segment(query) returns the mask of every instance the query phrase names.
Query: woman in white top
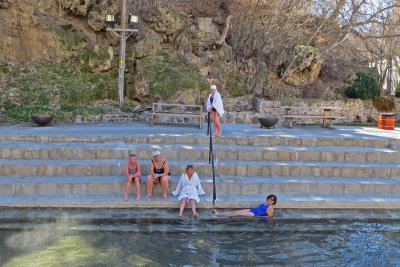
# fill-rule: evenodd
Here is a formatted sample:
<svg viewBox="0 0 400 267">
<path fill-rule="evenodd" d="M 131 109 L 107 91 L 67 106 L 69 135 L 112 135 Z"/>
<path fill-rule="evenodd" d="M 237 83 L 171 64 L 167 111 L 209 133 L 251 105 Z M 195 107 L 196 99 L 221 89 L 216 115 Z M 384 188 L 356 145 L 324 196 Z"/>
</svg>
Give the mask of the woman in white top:
<svg viewBox="0 0 400 267">
<path fill-rule="evenodd" d="M 214 132 L 213 136 L 220 136 L 222 135 L 221 128 L 221 124 L 219 120 L 220 118 L 224 113 L 223 103 L 222 100 L 221 96 L 219 92 L 217 92 L 217 88 L 216 85 L 211 85 L 210 90 L 212 91 L 211 92 L 208 98 L 207 105 L 207 111 L 211 113 L 211 118 L 214 124 Z"/>
<path fill-rule="evenodd" d="M 193 216 L 197 216 L 198 214 L 196 211 L 196 202 L 200 202 L 199 195 L 206 195 L 206 194 L 201 185 L 199 177 L 195 171 L 194 173 L 194 169 L 192 165 L 188 165 L 186 169 L 186 173 L 183 173 L 179 181 L 175 190 L 171 194 L 175 196 L 178 195 L 178 200 L 180 200 L 180 211 L 178 216 L 182 216 L 183 210 L 188 200 L 192 208 Z"/>
</svg>

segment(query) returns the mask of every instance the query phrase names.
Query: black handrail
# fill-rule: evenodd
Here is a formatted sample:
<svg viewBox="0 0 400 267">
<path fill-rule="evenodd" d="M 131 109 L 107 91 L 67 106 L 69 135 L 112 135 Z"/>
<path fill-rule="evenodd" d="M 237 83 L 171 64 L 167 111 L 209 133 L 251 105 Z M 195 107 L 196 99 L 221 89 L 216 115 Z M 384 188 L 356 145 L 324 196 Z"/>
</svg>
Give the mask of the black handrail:
<svg viewBox="0 0 400 267">
<path fill-rule="evenodd" d="M 206 134 L 210 135 L 210 139 L 209 154 L 209 165 L 211 162 L 212 166 L 213 182 L 213 209 L 215 205 L 216 195 L 216 191 L 215 176 L 214 157 L 213 149 L 213 145 L 211 131 L 211 123 L 210 112 L 208 112 L 208 133 Z"/>
<path fill-rule="evenodd" d="M 207 136 L 211 134 L 211 125 L 210 120 L 211 122 L 210 113 L 209 111 L 208 113 L 208 123 L 207 132 Z"/>
</svg>

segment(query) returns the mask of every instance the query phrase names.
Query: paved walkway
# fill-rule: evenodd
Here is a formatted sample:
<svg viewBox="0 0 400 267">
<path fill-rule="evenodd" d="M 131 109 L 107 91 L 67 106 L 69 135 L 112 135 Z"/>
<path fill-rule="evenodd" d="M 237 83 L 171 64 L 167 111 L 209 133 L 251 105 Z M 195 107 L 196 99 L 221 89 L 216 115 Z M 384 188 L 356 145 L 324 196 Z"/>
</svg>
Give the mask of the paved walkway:
<svg viewBox="0 0 400 267">
<path fill-rule="evenodd" d="M 54 124 L 48 127 L 38 127 L 32 124 L 6 125 L 0 126 L 0 136 L 68 136 L 91 137 L 99 136 L 103 137 L 134 136 L 182 136 L 191 137 L 200 136 L 204 137 L 207 133 L 207 124 L 204 124 L 203 129 L 200 129 L 193 124 L 159 124 L 154 127 L 150 127 L 149 123 L 129 122 L 113 122 L 109 123 L 84 123 L 62 124 Z M 400 141 L 400 128 L 395 128 L 395 130 L 383 130 L 376 127 L 360 127 L 338 126 L 333 130 L 322 128 L 319 126 L 297 126 L 291 129 L 279 125 L 274 129 L 270 129 L 260 128 L 259 125 L 243 124 L 222 124 L 222 131 L 224 137 L 234 137 L 245 136 L 249 137 L 266 136 L 275 136 L 305 138 L 329 137 L 332 138 L 362 138 L 395 139 Z"/>
</svg>

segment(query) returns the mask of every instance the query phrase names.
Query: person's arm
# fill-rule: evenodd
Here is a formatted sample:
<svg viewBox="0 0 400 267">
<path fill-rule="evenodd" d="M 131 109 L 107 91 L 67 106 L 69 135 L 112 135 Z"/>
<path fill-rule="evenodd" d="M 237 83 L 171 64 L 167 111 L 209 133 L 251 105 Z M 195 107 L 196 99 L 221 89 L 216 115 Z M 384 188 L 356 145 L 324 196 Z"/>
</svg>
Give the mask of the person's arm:
<svg viewBox="0 0 400 267">
<path fill-rule="evenodd" d="M 267 216 L 269 217 L 273 216 L 273 214 L 274 210 L 272 206 L 269 206 L 267 209 Z"/>
<path fill-rule="evenodd" d="M 161 177 L 168 175 L 169 171 L 169 165 L 167 160 L 165 160 L 164 165 L 164 173 L 163 173 L 158 176 Z"/>
<path fill-rule="evenodd" d="M 194 176 L 196 180 L 196 185 L 198 190 L 198 194 L 204 196 L 206 195 L 206 193 L 202 187 L 199 177 L 196 172 L 195 174 L 194 172 Z"/>
<path fill-rule="evenodd" d="M 175 196 L 178 195 L 179 195 L 180 191 L 182 190 L 183 182 L 185 175 L 186 174 L 182 174 L 178 183 L 175 190 L 171 193 L 171 194 Z"/>
<path fill-rule="evenodd" d="M 141 175 L 141 167 L 139 163 L 137 162 L 136 161 L 137 171 L 135 174 L 135 177 L 139 177 L 140 179 Z"/>
<path fill-rule="evenodd" d="M 219 92 L 217 93 L 216 93 L 214 97 L 215 99 L 215 105 L 218 105 L 222 107 L 223 104 L 222 99 L 222 98 Z"/>
<path fill-rule="evenodd" d="M 150 162 L 149 168 L 149 172 L 152 177 L 154 177 L 154 165 L 152 159 Z"/>
<path fill-rule="evenodd" d="M 126 177 L 128 177 L 132 174 L 129 174 L 129 164 L 128 162 L 125 166 L 125 173 Z"/>
<path fill-rule="evenodd" d="M 207 111 L 210 111 L 211 107 L 212 108 L 210 100 L 210 96 L 208 96 L 207 103 Z"/>
</svg>

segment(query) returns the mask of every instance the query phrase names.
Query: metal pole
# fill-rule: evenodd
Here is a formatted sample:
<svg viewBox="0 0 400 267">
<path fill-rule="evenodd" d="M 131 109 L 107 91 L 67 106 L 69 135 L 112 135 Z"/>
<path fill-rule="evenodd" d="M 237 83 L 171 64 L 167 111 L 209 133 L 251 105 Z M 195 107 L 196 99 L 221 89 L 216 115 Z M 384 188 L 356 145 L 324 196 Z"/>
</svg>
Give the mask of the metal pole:
<svg viewBox="0 0 400 267">
<path fill-rule="evenodd" d="M 211 130 L 210 123 L 210 112 L 208 112 L 208 122 L 207 133 L 207 137 L 210 133 L 210 128 Z"/>
<path fill-rule="evenodd" d="M 119 71 L 119 81 L 118 85 L 119 101 L 119 107 L 122 108 L 123 104 L 124 84 L 124 78 L 125 60 L 126 40 L 126 35 L 125 31 L 122 31 L 121 40 L 120 54 Z M 121 0 L 121 28 L 125 30 L 125 26 L 126 6 L 126 0 Z"/>
<path fill-rule="evenodd" d="M 213 182 L 213 210 L 215 206 L 216 196 L 216 187 L 215 174 L 214 157 L 212 142 L 212 135 L 210 135 L 210 139 L 211 141 L 210 145 L 211 149 L 210 153 L 211 153 L 212 168 Z"/>
</svg>

